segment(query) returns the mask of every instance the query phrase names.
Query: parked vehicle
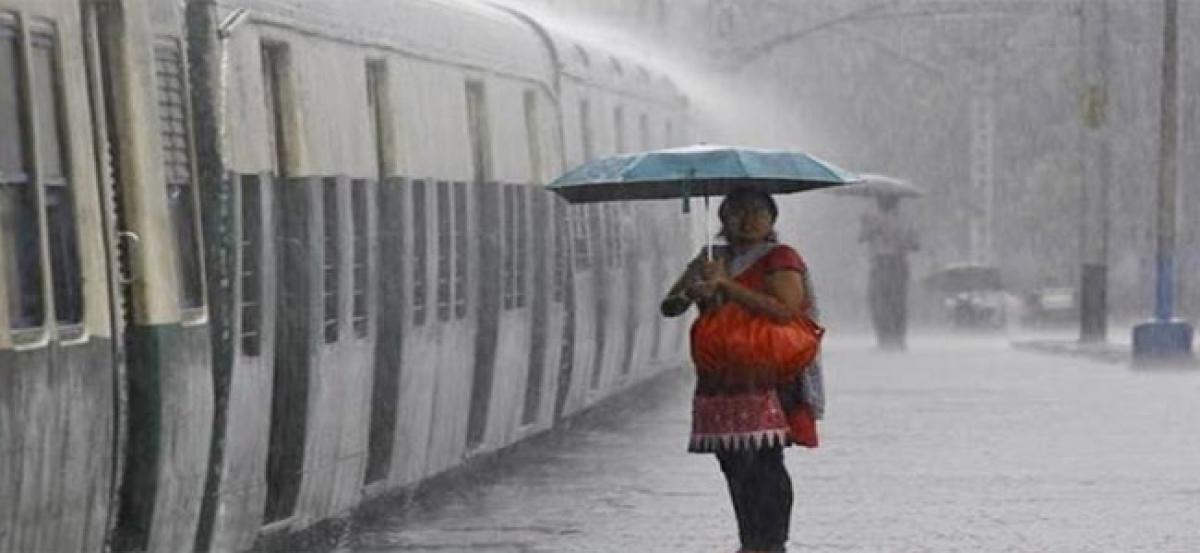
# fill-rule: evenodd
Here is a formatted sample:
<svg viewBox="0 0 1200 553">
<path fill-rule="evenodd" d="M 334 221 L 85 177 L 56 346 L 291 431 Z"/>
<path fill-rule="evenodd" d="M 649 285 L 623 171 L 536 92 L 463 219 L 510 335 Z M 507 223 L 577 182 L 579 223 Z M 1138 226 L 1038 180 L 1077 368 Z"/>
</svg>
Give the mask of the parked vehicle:
<svg viewBox="0 0 1200 553">
<path fill-rule="evenodd" d="M 1071 287 L 1045 287 L 1034 290 L 1024 296 L 1024 307 L 1025 315 L 1023 323 L 1033 327 L 1041 327 L 1077 324 L 1079 319 L 1079 307 L 1076 289 Z"/>
<path fill-rule="evenodd" d="M 999 269 L 990 265 L 974 263 L 956 263 L 948 265 L 926 277 L 924 284 L 940 296 L 945 317 L 953 328 L 963 330 L 991 330 L 1003 328 L 1006 324 L 1007 314 L 1005 296 Z"/>
</svg>

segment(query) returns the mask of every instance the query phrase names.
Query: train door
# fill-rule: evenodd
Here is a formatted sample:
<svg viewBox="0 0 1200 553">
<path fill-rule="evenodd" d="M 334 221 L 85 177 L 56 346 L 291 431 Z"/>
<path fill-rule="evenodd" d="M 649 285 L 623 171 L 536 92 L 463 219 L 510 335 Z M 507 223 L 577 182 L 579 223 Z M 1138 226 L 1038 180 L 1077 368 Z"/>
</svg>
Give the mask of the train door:
<svg viewBox="0 0 1200 553">
<path fill-rule="evenodd" d="M 556 419 L 574 412 L 586 405 L 592 372 L 598 357 L 596 300 L 599 283 L 597 261 L 599 248 L 595 245 L 598 208 L 595 204 L 566 206 L 562 206 L 569 231 L 566 235 L 570 237 L 568 265 L 568 279 L 565 292 L 567 318 L 563 325 L 567 334 L 562 353 L 571 357 L 561 360 L 560 371 L 570 373 L 560 376 L 560 400 L 556 406 Z M 568 164 L 578 164 L 595 158 L 591 102 L 589 98 L 583 97 L 578 100 L 576 133 L 579 139 L 577 155 L 568 157 Z"/>
<path fill-rule="evenodd" d="M 279 185 L 277 189 L 276 216 L 279 225 L 278 248 L 280 268 L 275 286 L 279 311 L 276 326 L 276 351 L 273 376 L 271 417 L 267 467 L 267 496 L 263 519 L 268 523 L 287 519 L 293 515 L 298 499 L 304 462 L 310 365 L 309 346 L 309 280 L 307 271 L 290 272 L 291 267 L 304 266 L 309 235 L 308 220 L 308 187 L 290 182 L 293 142 L 287 132 L 289 125 L 286 110 L 290 103 L 290 51 L 285 43 L 263 42 L 261 53 L 267 133 L 274 171 Z"/>
<path fill-rule="evenodd" d="M 550 229 L 548 208 L 549 204 L 545 191 L 535 190 L 532 199 L 533 257 L 534 263 L 532 275 L 532 300 L 530 352 L 521 420 L 522 426 L 536 423 L 541 410 L 543 387 L 545 372 L 547 345 L 549 341 L 547 322 L 549 316 L 547 256 L 549 236 L 546 229 Z"/>
<path fill-rule="evenodd" d="M 473 166 L 478 220 L 476 229 L 479 248 L 479 275 L 500 275 L 502 248 L 500 237 L 500 186 L 490 181 L 491 171 L 491 158 L 484 83 L 470 80 L 466 86 L 470 148 Z M 478 286 L 478 306 L 476 316 L 476 344 L 468 422 L 467 443 L 468 451 L 482 444 L 486 433 L 497 347 L 501 306 L 497 278 L 480 278 Z"/>
<path fill-rule="evenodd" d="M 398 201 L 404 187 L 387 180 L 393 170 L 391 158 L 390 109 L 387 66 L 381 59 L 367 62 L 366 70 L 369 130 L 374 152 L 379 197 L 377 217 L 381 252 L 380 291 L 379 330 L 376 346 L 375 363 L 372 381 L 368 455 L 363 484 L 369 484 L 387 478 L 392 459 L 401 366 L 403 340 L 401 319 L 403 312 L 403 289 L 401 285 L 403 250 L 402 233 L 403 219 L 397 215 L 402 213 L 402 204 Z"/>
<path fill-rule="evenodd" d="M 105 140 L 101 145 L 108 150 L 100 154 L 102 175 L 107 175 L 112 185 L 105 193 L 112 206 L 104 211 L 111 221 L 106 227 L 114 230 L 108 237 L 106 251 L 111 261 L 110 270 L 116 286 L 114 295 L 119 299 L 113 310 L 114 354 L 124 375 L 143 374 L 146 370 L 143 356 L 128 353 L 137 351 L 134 314 L 141 298 L 135 291 L 134 285 L 139 276 L 135 274 L 135 256 L 142 245 L 140 236 L 128 216 L 127 196 L 123 193 L 124 186 L 122 142 L 118 138 L 122 132 L 117 104 L 118 84 L 114 81 L 120 37 L 112 29 L 119 24 L 116 10 L 95 5 L 85 11 L 91 22 L 96 48 L 93 58 L 93 107 L 98 121 L 103 121 Z M 116 551 L 136 547 L 148 539 L 144 532 L 136 537 L 126 522 L 133 515 L 146 521 L 153 515 L 153 501 L 133 503 L 128 502 L 130 484 L 139 484 L 141 495 L 153 495 L 153 482 L 148 480 L 131 482 L 128 476 L 130 467 L 144 469 L 144 462 L 134 459 L 125 459 L 128 446 L 124 445 L 117 450 L 119 494 L 111 522 L 114 535 L 109 538 Z M 145 436 L 131 435 L 130 397 L 136 394 L 130 390 L 130 377 L 124 377 L 125 381 L 117 386 L 122 443 L 128 444 L 132 440 L 146 440 Z"/>
<path fill-rule="evenodd" d="M 594 275 L 592 293 L 594 320 L 594 340 L 589 389 L 596 390 L 600 388 L 604 372 L 608 342 L 608 328 L 612 304 L 615 299 L 608 294 L 610 280 L 613 272 L 609 256 L 612 252 L 611 243 L 612 206 L 609 204 L 587 205 L 587 224 L 591 241 L 591 250 L 593 254 L 591 263 Z"/>
<path fill-rule="evenodd" d="M 130 242 L 137 239 L 135 234 L 122 230 L 124 223 L 119 220 L 114 191 L 118 189 L 119 173 L 115 147 L 109 134 L 112 130 L 109 82 L 105 62 L 107 58 L 101 38 L 102 20 L 105 16 L 102 6 L 89 2 L 82 11 L 85 59 L 95 152 L 96 176 L 99 185 L 103 249 L 106 268 L 105 285 L 108 292 L 111 356 L 114 362 L 113 411 L 112 485 L 116 486 L 124 467 L 121 460 L 126 423 L 124 406 L 127 396 L 125 375 L 127 370 L 127 330 L 132 323 L 131 286 L 133 279 L 129 248 Z M 113 511 L 108 514 L 105 531 L 113 530 L 116 523 L 116 504 L 112 503 Z M 118 490 L 114 486 L 114 501 Z"/>
<path fill-rule="evenodd" d="M 542 179 L 542 145 L 536 91 L 526 90 L 523 96 L 524 118 L 530 166 L 530 184 L 533 189 L 532 206 L 533 251 L 530 352 L 522 412 L 520 423 L 523 427 L 535 423 L 541 410 L 542 396 L 548 338 L 547 263 L 549 218 L 547 193 L 538 186 Z"/>
<path fill-rule="evenodd" d="M 82 61 L 77 6 L 24 0 L 0 0 L 0 221 L 0 406 L 0 442 L 4 450 L 0 471 L 0 551 L 97 550 L 103 548 L 116 459 L 114 384 L 118 369 L 109 340 L 109 292 L 100 202 L 93 177 L 104 160 L 92 157 L 93 139 L 104 135 L 88 121 L 87 72 Z"/>
<path fill-rule="evenodd" d="M 114 544 L 116 550 L 176 550 L 192 547 L 199 518 L 213 421 L 212 364 L 204 274 L 186 62 L 181 36 L 182 15 L 169 4 L 124 3 L 119 7 L 98 9 L 97 35 L 100 46 L 105 116 L 115 175 L 113 197 L 116 227 L 121 234 L 119 262 L 129 284 L 121 290 L 129 299 L 125 330 L 127 395 L 125 399 L 126 435 Z"/>
<path fill-rule="evenodd" d="M 617 229 L 618 235 L 616 239 L 622 244 L 619 250 L 620 261 L 624 269 L 625 287 L 624 294 L 626 313 L 624 344 L 624 357 L 619 369 L 622 379 L 626 378 L 634 368 L 634 364 L 644 362 L 640 352 L 640 346 L 646 342 L 640 327 L 650 311 L 645 307 L 653 304 L 653 300 L 648 301 L 643 296 L 648 289 L 641 276 L 646 272 L 640 263 L 648 260 L 639 255 L 644 244 L 643 235 L 638 232 L 641 212 L 627 203 L 620 206 L 618 211 L 621 222 Z"/>
<path fill-rule="evenodd" d="M 561 304 L 561 313 L 562 337 L 561 341 L 553 420 L 558 421 L 564 417 L 571 389 L 575 363 L 576 312 L 574 268 L 573 255 L 571 251 L 572 236 L 567 203 L 559 197 L 553 200 L 554 216 L 554 269 L 553 298 L 555 302 Z"/>
</svg>

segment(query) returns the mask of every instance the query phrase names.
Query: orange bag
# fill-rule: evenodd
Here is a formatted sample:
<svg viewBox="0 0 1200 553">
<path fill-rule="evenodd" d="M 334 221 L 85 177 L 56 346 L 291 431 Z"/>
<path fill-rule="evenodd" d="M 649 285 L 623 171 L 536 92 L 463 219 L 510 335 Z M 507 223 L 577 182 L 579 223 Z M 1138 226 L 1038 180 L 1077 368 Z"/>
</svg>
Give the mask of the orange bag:
<svg viewBox="0 0 1200 553">
<path fill-rule="evenodd" d="M 743 384 L 778 384 L 792 379 L 816 357 L 825 330 L 807 317 L 800 317 L 790 322 L 781 324 L 752 313 L 732 301 L 700 316 L 691 327 L 691 352 L 698 374 L 714 377 L 724 382 Z"/>
</svg>

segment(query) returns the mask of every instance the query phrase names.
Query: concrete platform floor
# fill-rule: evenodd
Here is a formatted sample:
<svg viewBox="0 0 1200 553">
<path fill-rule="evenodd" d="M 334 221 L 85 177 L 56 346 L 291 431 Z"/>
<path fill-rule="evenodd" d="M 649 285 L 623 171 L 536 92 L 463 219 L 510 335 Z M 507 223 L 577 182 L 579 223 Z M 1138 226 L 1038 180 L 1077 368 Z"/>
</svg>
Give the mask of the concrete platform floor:
<svg viewBox="0 0 1200 553">
<path fill-rule="evenodd" d="M 1122 365 L 1015 351 L 1005 338 L 916 337 L 907 353 L 877 353 L 865 339 L 832 339 L 825 356 L 830 402 L 819 450 L 790 449 L 786 457 L 797 490 L 790 551 L 847 552 L 1035 552 L 1200 553 L 1200 371 L 1137 372 Z M 687 454 L 684 449 L 689 422 L 690 374 L 680 371 L 590 415 L 572 428 L 510 452 L 489 471 L 427 492 L 406 507 L 355 525 L 342 552 L 731 553 L 737 549 L 735 526 L 722 478 L 712 456 Z"/>
</svg>

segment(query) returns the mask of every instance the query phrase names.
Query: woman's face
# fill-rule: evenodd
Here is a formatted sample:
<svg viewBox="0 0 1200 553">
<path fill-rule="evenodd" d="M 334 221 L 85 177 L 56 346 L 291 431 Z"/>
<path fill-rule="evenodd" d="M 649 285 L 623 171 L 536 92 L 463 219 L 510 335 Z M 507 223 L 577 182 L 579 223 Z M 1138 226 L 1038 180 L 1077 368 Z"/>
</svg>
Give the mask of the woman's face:
<svg viewBox="0 0 1200 553">
<path fill-rule="evenodd" d="M 753 243 L 766 241 L 772 232 L 773 222 L 770 211 L 764 206 L 754 203 L 732 206 L 727 211 L 722 219 L 724 234 L 731 243 Z"/>
</svg>

